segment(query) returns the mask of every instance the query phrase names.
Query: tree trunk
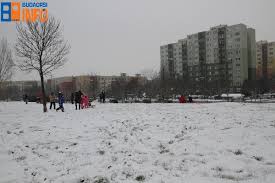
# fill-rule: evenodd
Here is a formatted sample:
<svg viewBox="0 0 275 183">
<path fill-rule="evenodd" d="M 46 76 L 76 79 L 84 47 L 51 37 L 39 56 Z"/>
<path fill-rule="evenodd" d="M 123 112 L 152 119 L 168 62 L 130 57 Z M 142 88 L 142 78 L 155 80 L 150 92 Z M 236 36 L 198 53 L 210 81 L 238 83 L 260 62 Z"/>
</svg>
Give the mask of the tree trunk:
<svg viewBox="0 0 275 183">
<path fill-rule="evenodd" d="M 40 72 L 41 85 L 42 97 L 43 108 L 43 112 L 47 112 L 47 108 L 46 104 L 47 100 L 46 102 L 46 97 L 44 85 L 44 77 L 42 72 Z"/>
</svg>

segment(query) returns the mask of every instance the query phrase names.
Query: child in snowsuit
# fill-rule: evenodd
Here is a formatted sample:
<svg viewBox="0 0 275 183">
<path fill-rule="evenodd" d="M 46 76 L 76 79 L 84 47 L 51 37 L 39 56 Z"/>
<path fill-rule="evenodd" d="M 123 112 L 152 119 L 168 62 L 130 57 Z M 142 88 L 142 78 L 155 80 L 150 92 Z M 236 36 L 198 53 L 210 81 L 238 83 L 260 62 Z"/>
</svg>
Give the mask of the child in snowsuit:
<svg viewBox="0 0 275 183">
<path fill-rule="evenodd" d="M 62 93 L 60 91 L 58 95 L 58 99 L 59 107 L 55 110 L 57 111 L 61 109 L 62 111 L 63 113 L 64 111 L 64 105 L 63 107 L 64 101 L 64 97 Z"/>
<path fill-rule="evenodd" d="M 81 108 L 83 109 L 84 108 L 88 108 L 88 104 L 89 100 L 88 102 L 88 96 L 84 95 L 82 95 L 81 100 Z"/>
<path fill-rule="evenodd" d="M 179 98 L 179 103 L 186 103 L 186 100 L 184 96 L 182 94 Z"/>
<path fill-rule="evenodd" d="M 85 95 L 84 98 L 84 108 L 88 108 L 89 106 L 89 99 L 87 95 Z"/>
</svg>

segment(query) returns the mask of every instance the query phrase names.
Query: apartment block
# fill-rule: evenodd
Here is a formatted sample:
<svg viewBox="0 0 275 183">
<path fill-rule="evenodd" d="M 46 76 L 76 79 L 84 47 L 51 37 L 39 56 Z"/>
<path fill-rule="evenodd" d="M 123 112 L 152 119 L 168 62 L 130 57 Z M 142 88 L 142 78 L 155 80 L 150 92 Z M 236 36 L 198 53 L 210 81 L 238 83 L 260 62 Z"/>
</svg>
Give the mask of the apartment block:
<svg viewBox="0 0 275 183">
<path fill-rule="evenodd" d="M 175 69 L 176 59 L 174 57 L 176 53 L 177 44 L 169 44 L 160 47 L 161 57 L 161 68 L 162 78 L 167 78 L 167 79 L 176 77 L 175 76 Z"/>
<path fill-rule="evenodd" d="M 256 68 L 256 73 L 257 79 L 275 79 L 275 42 L 274 42 L 261 41 L 257 42 L 257 46 Z"/>
<path fill-rule="evenodd" d="M 238 87 L 240 88 L 245 80 L 251 80 L 256 78 L 256 53 L 255 30 L 243 24 L 231 25 L 233 26 L 223 25 L 212 27 L 208 31 L 204 31 L 189 35 L 184 39 L 182 39 L 175 43 L 164 45 L 160 47 L 161 65 L 161 75 L 163 79 L 174 78 L 192 81 L 194 82 L 207 84 L 212 83 L 216 86 L 221 88 L 230 87 Z"/>
</svg>

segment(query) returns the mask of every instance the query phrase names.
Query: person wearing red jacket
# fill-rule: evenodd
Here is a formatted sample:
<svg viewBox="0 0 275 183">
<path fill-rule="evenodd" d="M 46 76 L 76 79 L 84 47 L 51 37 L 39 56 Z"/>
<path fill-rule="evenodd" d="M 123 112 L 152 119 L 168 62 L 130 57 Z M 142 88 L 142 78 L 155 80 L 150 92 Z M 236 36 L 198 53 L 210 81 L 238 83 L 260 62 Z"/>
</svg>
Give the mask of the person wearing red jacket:
<svg viewBox="0 0 275 183">
<path fill-rule="evenodd" d="M 186 100 L 184 96 L 182 94 L 179 98 L 179 103 L 186 103 Z"/>
</svg>

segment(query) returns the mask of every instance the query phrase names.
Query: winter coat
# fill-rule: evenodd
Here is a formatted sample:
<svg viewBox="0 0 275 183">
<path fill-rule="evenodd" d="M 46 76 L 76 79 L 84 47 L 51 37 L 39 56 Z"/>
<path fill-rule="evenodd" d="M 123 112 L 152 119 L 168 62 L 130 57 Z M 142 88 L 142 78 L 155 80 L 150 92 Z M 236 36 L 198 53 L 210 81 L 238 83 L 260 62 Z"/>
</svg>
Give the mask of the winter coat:
<svg viewBox="0 0 275 183">
<path fill-rule="evenodd" d="M 186 103 L 186 100 L 184 96 L 180 96 L 179 101 L 179 103 Z"/>
<path fill-rule="evenodd" d="M 190 96 L 188 97 L 189 103 L 192 103 L 193 101 L 192 97 Z"/>
<path fill-rule="evenodd" d="M 63 95 L 59 95 L 58 100 L 59 105 L 62 106 L 63 106 L 64 100 L 64 96 Z"/>
<path fill-rule="evenodd" d="M 82 92 L 75 92 L 75 101 L 76 103 L 80 103 L 81 101 Z"/>
<path fill-rule="evenodd" d="M 56 97 L 54 95 L 50 95 L 49 98 L 50 102 L 55 102 Z"/>
</svg>

